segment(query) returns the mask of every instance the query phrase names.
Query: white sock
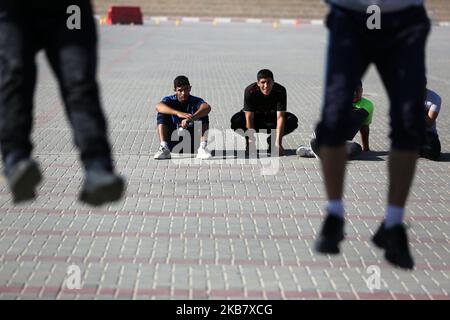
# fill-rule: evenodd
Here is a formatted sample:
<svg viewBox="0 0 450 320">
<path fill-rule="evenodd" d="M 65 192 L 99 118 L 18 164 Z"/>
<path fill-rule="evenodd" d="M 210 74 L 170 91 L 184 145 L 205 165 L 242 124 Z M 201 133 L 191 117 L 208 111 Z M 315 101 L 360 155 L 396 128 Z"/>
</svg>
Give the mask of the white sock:
<svg viewBox="0 0 450 320">
<path fill-rule="evenodd" d="M 389 204 L 386 211 L 385 220 L 385 227 L 388 228 L 393 227 L 397 225 L 402 224 L 404 215 L 404 208 L 396 206 L 390 205 Z"/>
<path fill-rule="evenodd" d="M 168 143 L 166 141 L 162 141 L 160 144 L 160 146 L 164 148 L 169 149 Z"/>
<path fill-rule="evenodd" d="M 342 200 L 330 200 L 332 201 L 328 201 L 326 208 L 327 213 L 333 215 L 337 216 L 341 218 L 344 218 L 344 214 L 345 210 L 344 209 L 344 205 Z"/>
<path fill-rule="evenodd" d="M 206 141 L 201 141 L 200 146 L 200 148 L 205 149 L 207 145 L 207 141 L 205 140 Z"/>
</svg>

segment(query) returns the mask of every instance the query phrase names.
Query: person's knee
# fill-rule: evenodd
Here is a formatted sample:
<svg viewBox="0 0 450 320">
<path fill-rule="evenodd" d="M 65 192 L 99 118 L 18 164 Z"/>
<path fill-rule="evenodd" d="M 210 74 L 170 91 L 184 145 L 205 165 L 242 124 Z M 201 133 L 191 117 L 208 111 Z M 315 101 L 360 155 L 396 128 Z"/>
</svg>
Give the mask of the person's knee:
<svg viewBox="0 0 450 320">
<path fill-rule="evenodd" d="M 27 77 L 30 77 L 30 71 L 23 58 L 17 53 L 17 55 L 11 54 L 10 53 L 0 56 L 0 60 L 4 60 L 0 62 L 0 67 L 2 70 L 2 78 L 0 82 L 0 89 L 5 90 L 6 86 L 14 90 L 18 90 L 25 87 Z"/>
<path fill-rule="evenodd" d="M 235 130 L 240 129 L 246 129 L 246 121 L 244 112 L 241 111 L 233 115 L 230 121 L 231 123 L 231 129 Z"/>
<path fill-rule="evenodd" d="M 295 115 L 291 113 L 287 113 L 286 116 L 285 134 L 288 134 L 294 131 L 298 128 L 298 119 Z"/>
<path fill-rule="evenodd" d="M 209 105 L 205 112 L 206 114 L 206 116 L 210 114 L 212 109 Z"/>
<path fill-rule="evenodd" d="M 61 85 L 68 93 L 84 91 L 95 90 L 97 89 L 97 83 L 95 77 L 95 71 L 91 69 L 87 61 L 83 63 L 80 61 L 74 61 L 65 65 L 60 66 L 60 75 L 59 80 L 61 83 Z M 75 55 L 76 51 L 72 54 Z M 87 59 L 89 57 L 84 57 Z M 84 53 L 81 55 L 85 55 Z"/>
<path fill-rule="evenodd" d="M 172 119 L 170 115 L 165 114 L 158 112 L 157 115 L 157 126 L 159 127 L 161 125 L 166 126 L 170 126 L 172 123 Z"/>
</svg>

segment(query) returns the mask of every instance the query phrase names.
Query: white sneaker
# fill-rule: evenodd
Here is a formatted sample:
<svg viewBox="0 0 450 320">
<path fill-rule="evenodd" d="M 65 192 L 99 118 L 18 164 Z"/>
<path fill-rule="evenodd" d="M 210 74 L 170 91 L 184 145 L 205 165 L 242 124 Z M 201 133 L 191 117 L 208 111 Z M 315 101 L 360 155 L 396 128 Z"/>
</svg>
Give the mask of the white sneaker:
<svg viewBox="0 0 450 320">
<path fill-rule="evenodd" d="M 296 150 L 296 154 L 301 157 L 310 158 L 315 157 L 315 155 L 311 148 L 305 146 L 301 146 Z"/>
<path fill-rule="evenodd" d="M 197 152 L 197 156 L 196 156 L 198 159 L 207 160 L 212 158 L 212 156 L 210 152 L 205 148 L 199 147 Z"/>
<path fill-rule="evenodd" d="M 154 159 L 159 160 L 167 159 L 171 159 L 171 155 L 170 150 L 166 147 L 160 146 L 158 150 L 154 156 Z"/>
</svg>

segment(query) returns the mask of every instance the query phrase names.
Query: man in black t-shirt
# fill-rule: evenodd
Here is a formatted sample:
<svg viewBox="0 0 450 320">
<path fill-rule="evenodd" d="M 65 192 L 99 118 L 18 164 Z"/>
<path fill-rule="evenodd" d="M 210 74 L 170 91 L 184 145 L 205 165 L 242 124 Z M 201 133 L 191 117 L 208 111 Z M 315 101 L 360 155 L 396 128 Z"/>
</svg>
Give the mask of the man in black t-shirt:
<svg viewBox="0 0 450 320">
<path fill-rule="evenodd" d="M 284 155 L 284 149 L 282 145 L 282 137 L 292 132 L 298 127 L 298 120 L 296 116 L 286 111 L 287 107 L 287 98 L 286 89 L 281 85 L 274 81 L 273 73 L 269 70 L 265 69 L 258 72 L 257 77 L 257 82 L 250 85 L 245 89 L 244 102 L 244 109 L 231 117 L 231 128 L 236 131 L 240 129 L 245 133 L 246 143 L 246 153 L 249 154 L 252 150 L 256 151 L 254 133 L 274 129 L 276 129 L 276 135 L 274 143 L 276 149 L 279 155 Z M 271 134 L 267 139 L 269 147 L 269 154 L 271 151 Z"/>
</svg>

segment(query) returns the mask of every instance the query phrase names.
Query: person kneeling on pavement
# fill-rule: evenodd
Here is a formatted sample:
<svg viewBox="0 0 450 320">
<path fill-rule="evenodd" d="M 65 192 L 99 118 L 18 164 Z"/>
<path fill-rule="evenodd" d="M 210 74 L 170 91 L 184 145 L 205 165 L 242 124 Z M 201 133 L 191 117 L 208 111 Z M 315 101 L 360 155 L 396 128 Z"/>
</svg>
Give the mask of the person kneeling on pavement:
<svg viewBox="0 0 450 320">
<path fill-rule="evenodd" d="M 374 110 L 374 104 L 369 100 L 363 97 L 362 98 L 363 90 L 363 86 L 361 81 L 360 81 L 355 89 L 353 97 L 353 108 L 349 115 L 349 124 L 346 130 L 346 137 L 347 141 L 346 144 L 347 154 L 350 159 L 357 157 L 364 151 L 370 151 L 369 142 L 369 137 L 370 131 L 369 127 L 372 121 Z M 296 153 L 301 157 L 314 157 L 318 158 L 318 154 L 315 133 L 313 133 L 310 143 L 310 147 L 305 146 L 301 146 L 298 148 Z M 357 143 L 352 141 L 359 130 L 360 133 L 362 146 Z"/>
<path fill-rule="evenodd" d="M 258 71 L 257 78 L 257 82 L 251 84 L 245 89 L 244 98 L 244 109 L 232 116 L 231 121 L 231 128 L 241 134 L 245 135 L 246 143 L 246 156 L 256 153 L 256 146 L 254 132 L 264 132 L 275 129 L 276 131 L 275 143 L 276 154 L 281 156 L 285 154 L 282 144 L 282 140 L 284 136 L 294 131 L 298 126 L 298 118 L 292 113 L 286 112 L 287 106 L 287 95 L 285 87 L 275 82 L 273 74 L 270 70 L 265 69 Z M 272 152 L 271 134 L 267 137 L 268 149 L 268 154 Z"/>
</svg>

